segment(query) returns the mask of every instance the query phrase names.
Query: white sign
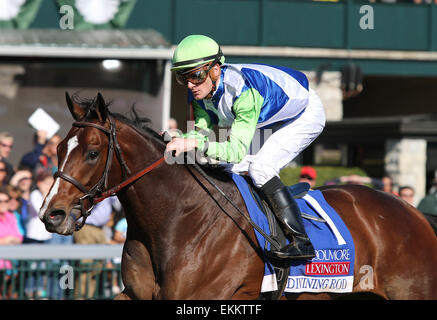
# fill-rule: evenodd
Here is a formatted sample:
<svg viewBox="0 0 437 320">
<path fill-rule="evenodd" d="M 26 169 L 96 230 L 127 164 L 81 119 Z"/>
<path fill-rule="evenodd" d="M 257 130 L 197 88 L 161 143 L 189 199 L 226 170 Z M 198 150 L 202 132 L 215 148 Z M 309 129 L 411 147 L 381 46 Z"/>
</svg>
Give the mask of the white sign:
<svg viewBox="0 0 437 320">
<path fill-rule="evenodd" d="M 60 126 L 50 115 L 41 108 L 37 108 L 33 114 L 29 117 L 28 121 L 31 126 L 36 130 L 45 130 L 47 133 L 47 138 L 49 139 L 59 130 Z"/>
</svg>

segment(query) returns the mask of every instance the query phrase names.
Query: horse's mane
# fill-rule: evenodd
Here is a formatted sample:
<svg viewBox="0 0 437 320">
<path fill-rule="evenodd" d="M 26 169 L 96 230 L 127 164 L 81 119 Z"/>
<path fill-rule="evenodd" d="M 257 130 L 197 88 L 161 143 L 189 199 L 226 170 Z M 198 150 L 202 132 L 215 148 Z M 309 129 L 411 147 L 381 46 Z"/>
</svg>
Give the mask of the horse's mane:
<svg viewBox="0 0 437 320">
<path fill-rule="evenodd" d="M 150 127 L 151 123 L 150 119 L 145 117 L 141 117 L 137 112 L 135 108 L 135 104 L 132 105 L 130 109 L 126 115 L 109 111 L 109 108 L 113 101 L 111 101 L 105 104 L 110 115 L 115 119 L 125 123 L 133 127 L 142 134 L 148 137 L 152 138 L 161 144 L 166 145 L 163 136 L 160 135 Z M 95 119 L 97 116 L 96 107 L 96 98 L 92 99 L 80 97 L 76 94 L 72 96 L 72 100 L 82 107 L 85 112 L 85 121 L 88 120 Z"/>
<path fill-rule="evenodd" d="M 141 117 L 137 112 L 135 108 L 135 104 L 131 106 L 129 112 L 125 115 L 118 113 L 109 112 L 109 108 L 113 101 L 111 101 L 106 104 L 108 111 L 113 118 L 134 127 L 139 133 L 153 139 L 163 146 L 167 145 L 167 141 L 159 134 L 150 127 L 151 121 L 149 118 Z M 86 114 L 85 113 L 84 121 L 95 119 L 97 118 L 96 103 L 96 98 L 92 99 L 79 97 L 77 94 L 73 94 L 72 100 L 82 107 Z M 232 176 L 228 173 L 223 166 L 215 166 L 207 164 L 201 165 L 199 164 L 207 173 L 210 176 L 222 181 L 230 181 Z"/>
</svg>

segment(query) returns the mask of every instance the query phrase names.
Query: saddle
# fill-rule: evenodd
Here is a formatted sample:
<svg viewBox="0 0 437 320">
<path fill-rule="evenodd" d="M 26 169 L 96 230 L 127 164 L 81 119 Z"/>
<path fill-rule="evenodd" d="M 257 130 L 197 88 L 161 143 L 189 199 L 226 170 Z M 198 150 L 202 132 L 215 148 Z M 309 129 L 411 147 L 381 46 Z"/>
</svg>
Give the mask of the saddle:
<svg viewBox="0 0 437 320">
<path fill-rule="evenodd" d="M 286 245 L 286 238 L 282 229 L 275 216 L 267 203 L 263 198 L 260 191 L 253 183 L 251 178 L 247 176 L 244 176 L 250 191 L 260 210 L 265 214 L 268 221 L 270 233 L 270 237 L 278 243 L 282 247 Z M 286 285 L 290 268 L 289 264 L 279 261 L 271 261 L 276 277 L 278 290 L 276 291 L 265 292 L 260 294 L 260 299 L 267 300 L 276 300 L 281 297 Z M 295 199 L 301 198 L 307 194 L 310 188 L 309 183 L 299 183 L 288 187 L 291 193 Z M 267 241 L 265 244 L 265 248 L 267 251 Z"/>
<path fill-rule="evenodd" d="M 196 164 L 193 165 L 200 174 L 203 177 L 243 215 L 244 214 L 232 201 L 210 178 L 213 177 L 221 181 L 228 182 L 233 181 L 236 185 L 245 201 L 251 217 L 247 217 L 249 222 L 256 231 L 257 240 L 264 246 L 264 250 L 269 250 L 268 243 L 278 248 L 285 246 L 288 240 L 263 194 L 260 189 L 253 185 L 252 179 L 246 175 L 230 174 L 224 170 L 217 170 L 217 167 L 203 166 L 201 168 Z M 259 299 L 280 299 L 284 291 L 293 292 L 293 288 L 288 288 L 290 273 L 297 273 L 299 278 L 305 270 L 305 264 L 297 266 L 294 263 L 291 269 L 291 262 L 287 261 L 273 261 L 265 257 L 264 260 L 266 269 Z M 288 187 L 293 197 L 302 203 L 306 203 L 310 187 L 309 183 L 300 183 Z M 306 220 L 313 220 L 320 223 L 326 224 L 325 218 L 326 214 L 321 218 L 317 217 L 318 214 L 313 215 L 304 213 L 306 211 L 313 212 L 308 206 L 300 215 Z M 328 243 L 332 243 L 332 231 L 326 230 L 330 233 L 324 233 L 330 236 Z M 194 177 L 196 177 L 188 167 L 187 167 Z M 294 274 L 292 280 L 297 276 Z M 317 201 L 315 206 L 319 206 Z M 273 286 L 271 281 L 275 281 Z M 308 197 L 311 199 L 315 201 L 312 197 Z"/>
</svg>

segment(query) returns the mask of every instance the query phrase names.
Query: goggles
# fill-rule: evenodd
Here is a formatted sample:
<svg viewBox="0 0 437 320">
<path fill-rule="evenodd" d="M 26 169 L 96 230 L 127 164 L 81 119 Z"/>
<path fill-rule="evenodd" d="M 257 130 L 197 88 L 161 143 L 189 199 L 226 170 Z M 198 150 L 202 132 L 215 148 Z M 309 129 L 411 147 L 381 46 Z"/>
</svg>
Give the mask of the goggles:
<svg viewBox="0 0 437 320">
<path fill-rule="evenodd" d="M 213 64 L 210 64 L 208 68 L 205 68 L 208 66 L 203 66 L 194 70 L 187 71 L 183 72 L 176 72 L 175 74 L 177 82 L 182 85 L 187 85 L 189 81 L 190 82 L 196 85 L 203 83 L 206 79 L 208 75 L 209 72 L 213 66 Z"/>
<path fill-rule="evenodd" d="M 186 85 L 190 82 L 196 85 L 202 84 L 206 80 L 209 73 L 213 66 L 217 64 L 222 56 L 221 49 L 214 60 L 208 65 L 203 65 L 194 69 L 187 70 L 181 71 L 176 71 L 175 76 L 178 83 L 182 85 Z"/>
</svg>

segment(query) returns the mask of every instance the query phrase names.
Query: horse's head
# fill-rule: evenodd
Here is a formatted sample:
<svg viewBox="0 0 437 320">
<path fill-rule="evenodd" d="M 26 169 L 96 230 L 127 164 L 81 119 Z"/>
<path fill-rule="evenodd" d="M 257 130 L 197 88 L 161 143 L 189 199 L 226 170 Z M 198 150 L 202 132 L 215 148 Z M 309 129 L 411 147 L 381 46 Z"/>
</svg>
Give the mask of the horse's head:
<svg viewBox="0 0 437 320">
<path fill-rule="evenodd" d="M 114 121 L 111 117 L 103 98 L 100 94 L 85 108 L 73 101 L 67 93 L 66 98 L 68 107 L 75 121 L 71 129 L 64 140 L 60 143 L 57 150 L 59 170 L 55 175 L 54 183 L 44 201 L 39 213 L 39 217 L 45 225 L 48 231 L 63 234 L 70 234 L 74 232 L 78 225 L 76 221 L 82 217 L 83 223 L 94 203 L 94 197 L 104 190 L 107 186 L 108 173 L 111 165 L 114 146 L 114 138 L 117 145 L 114 127 Z"/>
</svg>

